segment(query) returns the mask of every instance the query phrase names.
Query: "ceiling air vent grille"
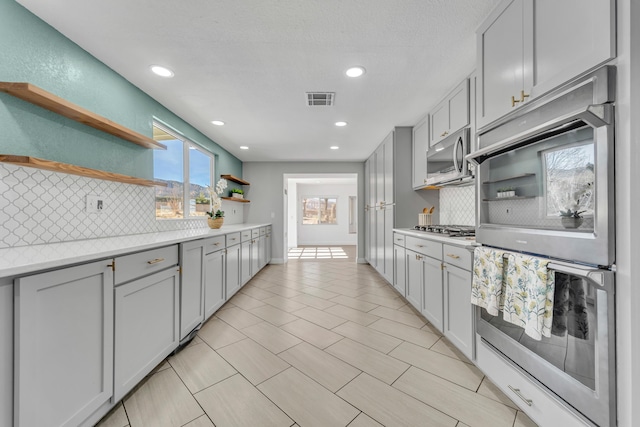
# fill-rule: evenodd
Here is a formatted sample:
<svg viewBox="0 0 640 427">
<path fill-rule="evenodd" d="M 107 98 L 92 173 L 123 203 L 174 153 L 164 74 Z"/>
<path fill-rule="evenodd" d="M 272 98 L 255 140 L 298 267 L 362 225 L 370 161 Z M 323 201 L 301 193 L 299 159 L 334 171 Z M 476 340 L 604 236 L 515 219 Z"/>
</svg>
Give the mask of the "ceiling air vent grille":
<svg viewBox="0 0 640 427">
<path fill-rule="evenodd" d="M 333 106 L 335 97 L 335 92 L 306 92 L 307 102 L 307 106 Z"/>
</svg>

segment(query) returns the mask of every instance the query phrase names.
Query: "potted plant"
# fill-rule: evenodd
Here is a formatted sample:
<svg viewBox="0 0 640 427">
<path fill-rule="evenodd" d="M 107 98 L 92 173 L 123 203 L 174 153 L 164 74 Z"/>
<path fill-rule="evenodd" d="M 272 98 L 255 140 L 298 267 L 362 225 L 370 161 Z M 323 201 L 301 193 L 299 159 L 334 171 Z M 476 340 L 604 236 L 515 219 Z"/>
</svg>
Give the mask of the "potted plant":
<svg viewBox="0 0 640 427">
<path fill-rule="evenodd" d="M 509 187 L 503 187 L 498 189 L 497 192 L 497 197 L 500 198 L 511 197 L 515 197 L 515 187 Z"/>
<path fill-rule="evenodd" d="M 231 197 L 236 198 L 243 199 L 243 197 L 244 191 L 241 189 L 234 188 L 230 190 L 231 196 Z"/>
<path fill-rule="evenodd" d="M 574 229 L 579 227 L 582 225 L 584 218 L 580 215 L 585 212 L 584 210 L 580 211 L 573 209 L 569 208 L 565 211 L 560 211 L 561 222 L 564 228 L 569 228 Z"/>
<path fill-rule="evenodd" d="M 210 211 L 206 212 L 208 226 L 213 229 L 219 229 L 223 225 L 224 219 L 224 211 L 221 211 L 222 203 L 220 196 L 227 187 L 227 181 L 224 179 L 220 179 L 214 188 L 210 187 L 207 188 L 210 196 Z"/>
</svg>

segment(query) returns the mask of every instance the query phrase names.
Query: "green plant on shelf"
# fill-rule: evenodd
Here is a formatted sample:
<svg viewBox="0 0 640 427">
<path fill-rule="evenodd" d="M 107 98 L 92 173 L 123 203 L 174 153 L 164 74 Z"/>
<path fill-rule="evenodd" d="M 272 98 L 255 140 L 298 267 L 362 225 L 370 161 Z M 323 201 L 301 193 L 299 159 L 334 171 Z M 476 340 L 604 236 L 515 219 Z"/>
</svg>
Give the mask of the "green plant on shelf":
<svg viewBox="0 0 640 427">
<path fill-rule="evenodd" d="M 230 191 L 231 194 L 238 194 L 243 195 L 244 193 L 244 191 L 242 189 L 232 188 Z"/>
</svg>

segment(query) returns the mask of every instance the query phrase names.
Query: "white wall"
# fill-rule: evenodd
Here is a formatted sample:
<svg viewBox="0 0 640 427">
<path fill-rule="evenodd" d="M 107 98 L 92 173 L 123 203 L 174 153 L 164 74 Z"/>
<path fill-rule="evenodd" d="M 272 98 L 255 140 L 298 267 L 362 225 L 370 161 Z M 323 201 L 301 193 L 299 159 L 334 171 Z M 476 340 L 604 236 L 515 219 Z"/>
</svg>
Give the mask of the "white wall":
<svg viewBox="0 0 640 427">
<path fill-rule="evenodd" d="M 352 184 L 297 184 L 297 196 L 298 233 L 298 245 L 357 245 L 357 234 L 349 234 L 349 196 L 357 196 L 357 186 L 355 182 Z M 337 196 L 337 224 L 306 225 L 302 225 L 300 215 L 302 208 L 301 203 L 301 199 L 308 196 Z M 289 215 L 291 218 L 291 211 Z"/>
<path fill-rule="evenodd" d="M 287 214 L 288 218 L 288 232 L 287 239 L 289 248 L 298 246 L 298 238 L 297 223 L 298 219 L 297 202 L 297 187 L 298 187 L 296 183 L 291 183 L 287 186 L 288 190 L 288 210 Z"/>
<path fill-rule="evenodd" d="M 245 222 L 255 223 L 272 222 L 273 232 L 273 244 L 272 249 L 273 263 L 284 262 L 284 194 L 284 186 L 283 182 L 285 174 L 311 174 L 334 173 L 348 173 L 357 174 L 358 190 L 358 257 L 360 261 L 364 260 L 364 219 L 363 215 L 364 185 L 364 162 L 245 162 L 243 166 L 243 178 L 251 183 L 245 196 L 252 201 L 245 206 Z"/>
</svg>

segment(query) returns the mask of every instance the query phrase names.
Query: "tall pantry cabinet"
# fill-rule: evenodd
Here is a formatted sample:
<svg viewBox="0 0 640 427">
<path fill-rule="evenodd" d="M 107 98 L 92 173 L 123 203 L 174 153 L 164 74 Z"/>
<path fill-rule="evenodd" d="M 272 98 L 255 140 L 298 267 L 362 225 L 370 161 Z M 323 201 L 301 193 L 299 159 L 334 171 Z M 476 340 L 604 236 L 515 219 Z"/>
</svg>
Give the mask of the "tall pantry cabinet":
<svg viewBox="0 0 640 427">
<path fill-rule="evenodd" d="M 382 142 L 365 163 L 365 255 L 366 259 L 389 283 L 393 283 L 394 273 L 393 268 L 394 252 L 393 227 L 407 227 L 415 225 L 415 215 L 406 213 L 413 211 L 413 206 L 422 206 L 423 200 L 412 189 L 411 162 L 412 138 L 412 127 L 396 127 Z"/>
</svg>

